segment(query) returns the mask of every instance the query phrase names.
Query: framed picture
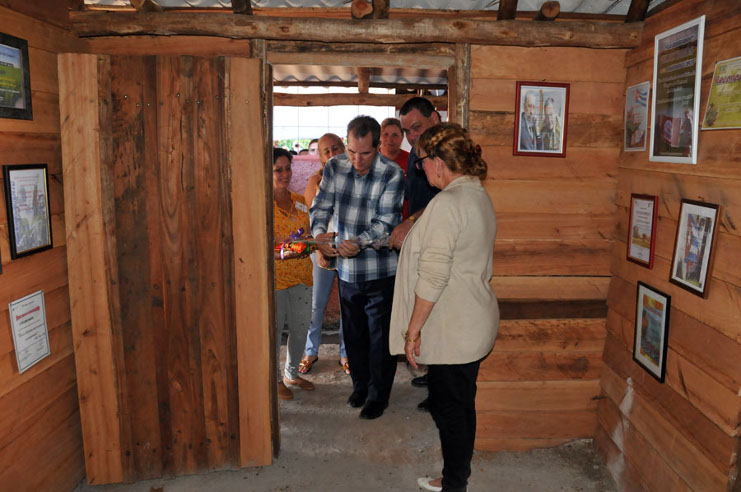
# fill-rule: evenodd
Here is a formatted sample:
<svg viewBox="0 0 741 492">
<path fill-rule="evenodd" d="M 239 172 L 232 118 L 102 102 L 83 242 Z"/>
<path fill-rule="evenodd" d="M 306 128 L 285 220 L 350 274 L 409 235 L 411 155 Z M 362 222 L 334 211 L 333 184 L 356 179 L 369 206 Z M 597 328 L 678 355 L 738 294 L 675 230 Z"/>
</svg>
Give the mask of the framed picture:
<svg viewBox="0 0 741 492">
<path fill-rule="evenodd" d="M 670 281 L 675 284 L 701 297 L 707 297 L 711 266 L 711 259 L 719 211 L 719 205 L 684 199 L 681 204 L 670 275 Z"/>
<path fill-rule="evenodd" d="M 705 15 L 655 36 L 653 84 L 651 140 L 650 161 L 696 164 L 697 156 L 699 100 L 701 86 L 702 58 Z"/>
<path fill-rule="evenodd" d="M 632 194 L 628 229 L 629 233 L 627 251 L 627 259 L 650 269 L 653 267 L 654 253 L 656 235 L 657 213 L 658 197 L 653 195 Z"/>
<path fill-rule="evenodd" d="M 47 164 L 29 164 L 27 165 L 9 165 L 3 166 L 3 170 L 11 259 L 14 259 L 52 248 L 52 236 L 49 201 Z"/>
<path fill-rule="evenodd" d="M 642 151 L 646 150 L 649 93 L 650 89 L 650 83 L 649 81 L 629 87 L 626 92 L 626 96 L 624 122 L 625 151 Z"/>
<path fill-rule="evenodd" d="M 636 317 L 634 342 L 633 359 L 662 384 L 665 378 L 669 321 L 671 297 L 640 281 L 637 286 Z"/>
<path fill-rule="evenodd" d="M 31 120 L 33 117 L 32 112 L 29 63 L 27 41 L 16 37 L 0 33 L 0 117 L 7 118 Z"/>
<path fill-rule="evenodd" d="M 536 82 L 518 82 L 516 93 L 516 112 L 513 148 L 513 155 L 520 155 L 558 157 L 565 157 L 566 151 L 566 141 L 569 95 L 569 84 Z"/>
<path fill-rule="evenodd" d="M 741 57 L 716 62 L 702 126 L 702 130 L 731 129 L 741 128 L 741 113 L 738 109 L 741 105 Z"/>
</svg>

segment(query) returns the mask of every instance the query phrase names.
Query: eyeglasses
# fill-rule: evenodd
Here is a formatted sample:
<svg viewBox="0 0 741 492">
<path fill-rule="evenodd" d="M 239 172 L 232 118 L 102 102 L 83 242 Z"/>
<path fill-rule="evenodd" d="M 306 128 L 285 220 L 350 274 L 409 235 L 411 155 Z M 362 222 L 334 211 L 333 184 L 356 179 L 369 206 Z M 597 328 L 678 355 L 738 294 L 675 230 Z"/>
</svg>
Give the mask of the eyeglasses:
<svg viewBox="0 0 741 492">
<path fill-rule="evenodd" d="M 429 156 L 430 155 L 427 156 L 419 157 L 415 159 L 414 164 L 416 169 L 419 170 L 423 170 L 423 166 L 424 162 Z"/>
</svg>

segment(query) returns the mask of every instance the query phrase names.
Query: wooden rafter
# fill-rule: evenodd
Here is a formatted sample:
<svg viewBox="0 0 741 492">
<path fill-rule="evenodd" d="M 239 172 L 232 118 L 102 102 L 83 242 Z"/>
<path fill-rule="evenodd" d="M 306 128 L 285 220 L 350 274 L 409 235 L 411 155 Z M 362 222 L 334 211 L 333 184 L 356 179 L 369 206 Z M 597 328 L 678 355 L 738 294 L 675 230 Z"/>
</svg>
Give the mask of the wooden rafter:
<svg viewBox="0 0 741 492">
<path fill-rule="evenodd" d="M 387 106 L 400 107 L 409 99 L 410 95 L 406 94 L 349 94 L 345 93 L 325 94 L 295 94 L 273 93 L 273 106 L 294 106 L 307 107 L 353 105 L 380 106 Z M 433 104 L 437 109 L 447 109 L 448 99 L 446 96 L 426 96 Z"/>
<path fill-rule="evenodd" d="M 130 0 L 131 5 L 139 12 L 162 12 L 163 8 L 154 0 Z"/>
<path fill-rule="evenodd" d="M 632 0 L 625 18 L 625 23 L 640 22 L 645 20 L 648 9 L 651 0 Z"/>
<path fill-rule="evenodd" d="M 252 8 L 250 0 L 232 0 L 232 6 L 234 14 L 243 15 L 253 15 Z"/>
<path fill-rule="evenodd" d="M 500 0 L 497 18 L 500 21 L 505 20 L 509 20 L 514 19 L 516 14 L 518 0 Z"/>
<path fill-rule="evenodd" d="M 373 5 L 371 1 L 367 0 L 353 0 L 351 4 L 351 14 L 352 18 L 357 20 L 370 18 L 373 12 Z"/>
<path fill-rule="evenodd" d="M 70 12 L 72 30 L 81 37 L 116 35 L 201 35 L 247 39 L 288 39 L 303 41 L 379 43 L 383 44 L 441 42 L 502 45 L 507 46 L 560 46 L 606 48 L 632 48 L 638 45 L 642 27 L 639 23 L 624 24 L 589 21 L 576 21 L 565 23 L 537 23 L 513 20 L 495 22 L 461 18 L 439 18 L 366 20 L 362 23 L 336 19 L 316 19 L 312 18 L 292 19 L 276 17 L 236 16 L 232 14 L 195 12 L 169 12 L 165 15 L 145 13 Z"/>
<path fill-rule="evenodd" d="M 447 84 L 415 84 L 405 83 L 383 82 L 375 82 L 371 81 L 368 87 L 377 88 L 394 89 L 403 93 L 415 93 L 419 90 L 445 90 L 448 88 Z M 357 83 L 349 81 L 281 81 L 275 80 L 273 84 L 277 87 L 292 87 L 296 86 L 303 87 L 357 87 Z"/>
<path fill-rule="evenodd" d="M 371 68 L 367 67 L 357 67 L 357 76 L 358 78 L 357 82 L 358 92 L 362 94 L 368 93 L 369 89 L 371 70 Z"/>
<path fill-rule="evenodd" d="M 548 1 L 543 3 L 540 10 L 533 20 L 540 21 L 553 21 L 559 16 L 560 12 L 560 2 L 556 1 Z"/>
<path fill-rule="evenodd" d="M 389 19 L 390 0 L 373 0 L 373 10 L 372 19 Z"/>
</svg>

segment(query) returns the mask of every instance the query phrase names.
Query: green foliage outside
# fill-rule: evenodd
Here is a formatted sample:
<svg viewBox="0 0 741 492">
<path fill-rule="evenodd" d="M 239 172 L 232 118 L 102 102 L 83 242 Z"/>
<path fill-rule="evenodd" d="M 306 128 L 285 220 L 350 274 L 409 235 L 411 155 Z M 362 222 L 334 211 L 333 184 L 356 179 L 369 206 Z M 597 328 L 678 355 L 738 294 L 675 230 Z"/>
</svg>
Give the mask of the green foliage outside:
<svg viewBox="0 0 741 492">
<path fill-rule="evenodd" d="M 282 140 L 277 140 L 277 147 L 285 148 L 291 150 L 297 150 L 293 146 L 297 140 L 300 145 L 300 149 L 308 149 L 310 143 L 312 139 L 297 139 L 299 140 L 291 139 L 286 139 Z"/>
<path fill-rule="evenodd" d="M 7 107 L 14 107 L 22 94 L 22 69 L 0 65 L 0 106 Z"/>
</svg>

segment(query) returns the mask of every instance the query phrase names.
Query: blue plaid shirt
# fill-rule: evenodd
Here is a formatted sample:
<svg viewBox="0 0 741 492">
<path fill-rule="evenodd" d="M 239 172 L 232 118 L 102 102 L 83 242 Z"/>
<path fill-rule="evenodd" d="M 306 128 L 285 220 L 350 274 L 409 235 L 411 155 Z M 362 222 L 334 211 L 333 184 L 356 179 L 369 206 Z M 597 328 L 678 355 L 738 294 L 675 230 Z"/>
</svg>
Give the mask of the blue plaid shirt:
<svg viewBox="0 0 741 492">
<path fill-rule="evenodd" d="M 398 165 L 378 153 L 367 175 L 359 176 L 346 154 L 336 156 L 327 162 L 317 195 L 310 210 L 311 229 L 314 236 L 326 232 L 331 218 L 338 235 L 337 243 L 355 236 L 365 240 L 372 240 L 391 233 L 394 227 L 400 223 L 404 189 L 404 173 Z M 395 275 L 398 258 L 396 250 L 384 249 L 377 251 L 370 247 L 360 251 L 357 256 L 350 258 L 337 257 L 337 267 L 339 278 L 344 281 L 354 283 L 381 279 Z"/>
</svg>

